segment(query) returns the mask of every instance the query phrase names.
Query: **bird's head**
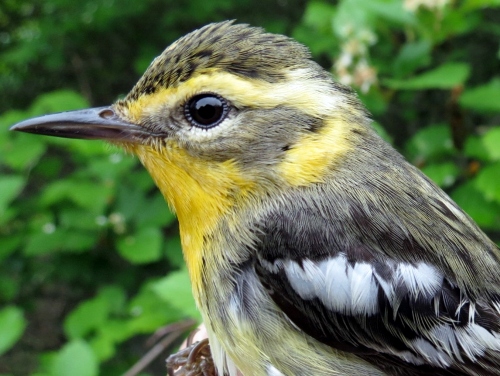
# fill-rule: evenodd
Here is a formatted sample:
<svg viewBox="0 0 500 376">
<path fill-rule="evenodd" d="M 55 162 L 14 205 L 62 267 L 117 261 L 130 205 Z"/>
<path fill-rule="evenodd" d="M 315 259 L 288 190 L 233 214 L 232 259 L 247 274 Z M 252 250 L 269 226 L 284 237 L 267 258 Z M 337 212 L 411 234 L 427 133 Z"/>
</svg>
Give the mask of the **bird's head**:
<svg viewBox="0 0 500 376">
<path fill-rule="evenodd" d="M 367 127 L 366 113 L 351 90 L 334 82 L 329 74 L 311 60 L 307 48 L 288 37 L 267 33 L 261 29 L 229 22 L 208 25 L 183 37 L 171 45 L 155 59 L 129 94 L 111 106 L 49 115 L 25 121 L 14 126 L 14 130 L 62 137 L 106 140 L 124 147 L 138 157 L 148 170 L 179 218 L 181 227 L 212 227 L 223 212 L 232 206 L 278 188 L 311 184 L 322 180 L 327 170 L 352 149 L 353 135 L 363 133 Z"/>
</svg>

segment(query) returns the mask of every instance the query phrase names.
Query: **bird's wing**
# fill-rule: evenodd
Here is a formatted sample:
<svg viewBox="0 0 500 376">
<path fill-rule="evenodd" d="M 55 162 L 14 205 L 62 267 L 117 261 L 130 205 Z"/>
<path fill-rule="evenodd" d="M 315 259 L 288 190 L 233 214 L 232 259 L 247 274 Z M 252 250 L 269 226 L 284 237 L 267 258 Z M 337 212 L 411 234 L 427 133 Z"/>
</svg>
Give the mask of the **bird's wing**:
<svg viewBox="0 0 500 376">
<path fill-rule="evenodd" d="M 425 253 L 422 247 L 432 247 L 417 241 L 403 225 L 394 226 L 392 233 L 381 229 L 388 225 L 372 211 L 370 217 L 362 218 L 360 207 L 340 208 L 329 202 L 330 213 L 322 210 L 320 204 L 315 207 L 309 201 L 302 205 L 276 208 L 263 219 L 262 228 L 263 234 L 257 250 L 256 272 L 274 301 L 294 324 L 310 336 L 335 348 L 355 353 L 364 359 L 394 370 L 394 374 L 417 375 L 431 373 L 435 375 L 500 375 L 500 300 L 497 295 L 484 292 L 484 299 L 471 298 L 451 273 L 414 253 Z M 401 254 L 411 253 L 407 261 L 391 256 L 399 250 L 381 251 L 381 246 L 399 248 Z M 412 371 L 397 371 L 408 366 Z M 357 212 L 355 216 L 339 214 Z"/>
</svg>

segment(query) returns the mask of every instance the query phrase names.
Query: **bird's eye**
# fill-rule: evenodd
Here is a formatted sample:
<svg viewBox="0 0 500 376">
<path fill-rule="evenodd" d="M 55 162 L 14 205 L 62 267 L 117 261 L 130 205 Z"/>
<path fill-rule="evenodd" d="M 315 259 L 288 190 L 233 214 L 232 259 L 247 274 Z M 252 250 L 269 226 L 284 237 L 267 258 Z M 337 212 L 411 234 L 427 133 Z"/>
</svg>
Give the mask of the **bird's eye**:
<svg viewBox="0 0 500 376">
<path fill-rule="evenodd" d="M 208 93 L 204 94 L 200 94 L 193 97 L 186 103 L 184 110 L 186 118 L 193 125 L 200 128 L 207 129 L 217 126 L 226 117 L 228 110 L 228 105 L 226 100 L 220 96 L 215 94 Z"/>
</svg>

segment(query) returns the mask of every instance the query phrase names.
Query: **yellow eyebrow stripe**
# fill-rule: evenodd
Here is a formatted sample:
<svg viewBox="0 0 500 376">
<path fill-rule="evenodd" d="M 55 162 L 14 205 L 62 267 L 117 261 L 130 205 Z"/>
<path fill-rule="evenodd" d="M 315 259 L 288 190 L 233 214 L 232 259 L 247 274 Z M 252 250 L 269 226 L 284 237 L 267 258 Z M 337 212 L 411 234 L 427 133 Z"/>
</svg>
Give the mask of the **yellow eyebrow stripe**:
<svg viewBox="0 0 500 376">
<path fill-rule="evenodd" d="M 166 109 L 181 105 L 195 94 L 203 92 L 214 92 L 224 97 L 233 103 L 236 107 L 243 106 L 248 107 L 271 108 L 284 105 L 298 109 L 311 116 L 322 117 L 346 105 L 343 99 L 345 94 L 334 92 L 329 83 L 317 78 L 312 78 L 306 69 L 297 69 L 287 73 L 287 78 L 282 82 L 271 83 L 261 80 L 245 78 L 220 70 L 211 70 L 203 72 L 193 77 L 176 87 L 159 88 L 155 93 L 142 95 L 136 100 L 128 102 L 120 102 L 128 120 L 138 123 L 149 114 L 157 114 L 162 107 Z"/>
</svg>

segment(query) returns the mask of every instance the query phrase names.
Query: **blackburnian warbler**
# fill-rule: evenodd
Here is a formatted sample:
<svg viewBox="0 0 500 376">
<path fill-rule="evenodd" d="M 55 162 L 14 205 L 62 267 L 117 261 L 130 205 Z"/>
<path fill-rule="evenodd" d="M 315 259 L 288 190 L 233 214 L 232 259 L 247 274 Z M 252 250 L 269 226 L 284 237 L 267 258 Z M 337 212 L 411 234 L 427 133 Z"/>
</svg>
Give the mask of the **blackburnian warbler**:
<svg viewBox="0 0 500 376">
<path fill-rule="evenodd" d="M 330 75 L 310 59 L 307 48 L 287 37 L 267 33 L 258 28 L 224 22 L 205 26 L 176 41 L 155 59 L 128 96 L 111 106 L 44 116 L 17 124 L 13 130 L 63 137 L 107 140 L 135 154 L 147 169 L 179 219 L 183 251 L 190 275 L 193 292 L 207 328 L 217 372 L 234 375 L 239 368 L 244 375 L 500 375 L 500 250 L 443 191 L 408 162 L 373 131 L 367 112 L 350 89 L 333 81 Z"/>
</svg>

